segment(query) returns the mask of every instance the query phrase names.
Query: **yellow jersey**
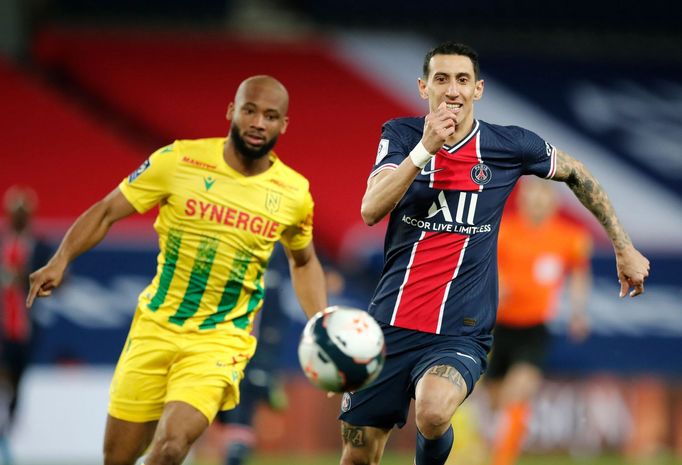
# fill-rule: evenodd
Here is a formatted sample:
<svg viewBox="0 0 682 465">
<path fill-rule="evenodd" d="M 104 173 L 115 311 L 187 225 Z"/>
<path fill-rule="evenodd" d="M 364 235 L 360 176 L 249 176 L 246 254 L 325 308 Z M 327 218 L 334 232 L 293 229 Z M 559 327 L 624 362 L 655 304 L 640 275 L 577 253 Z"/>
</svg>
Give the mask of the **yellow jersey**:
<svg viewBox="0 0 682 465">
<path fill-rule="evenodd" d="M 193 140 L 179 140 L 155 152 L 134 172 L 120 183 L 119 189 L 138 212 L 143 213 L 158 204 L 159 212 L 154 224 L 159 237 L 159 249 L 157 272 L 151 283 L 139 296 L 138 307 L 158 322 L 178 332 L 220 329 L 235 332 L 250 332 L 255 313 L 261 308 L 264 291 L 263 274 L 277 240 L 294 251 L 306 247 L 312 239 L 312 222 L 313 202 L 307 179 L 280 161 L 274 153 L 268 154 L 272 164 L 266 171 L 254 176 L 244 176 L 230 167 L 223 158 L 225 137 Z"/>
</svg>

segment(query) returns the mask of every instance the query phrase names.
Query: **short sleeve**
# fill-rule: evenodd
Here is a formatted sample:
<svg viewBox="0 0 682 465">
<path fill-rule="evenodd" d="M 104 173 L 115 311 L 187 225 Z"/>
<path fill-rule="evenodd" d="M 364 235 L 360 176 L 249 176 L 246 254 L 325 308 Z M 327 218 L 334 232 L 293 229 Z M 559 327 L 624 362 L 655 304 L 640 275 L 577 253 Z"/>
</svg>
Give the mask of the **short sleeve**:
<svg viewBox="0 0 682 465">
<path fill-rule="evenodd" d="M 291 250 L 300 250 L 306 247 L 312 241 L 313 233 L 313 216 L 314 204 L 311 193 L 308 190 L 301 204 L 298 217 L 299 221 L 295 224 L 288 227 L 282 234 L 280 241 L 284 246 Z"/>
<path fill-rule="evenodd" d="M 396 169 L 399 164 L 405 159 L 409 152 L 413 147 L 407 147 L 400 136 L 400 133 L 396 130 L 395 125 L 391 120 L 383 125 L 380 141 L 378 146 L 376 160 L 369 178 L 386 169 Z"/>
<path fill-rule="evenodd" d="M 164 198 L 168 196 L 170 189 L 170 184 L 176 164 L 176 155 L 174 151 L 174 143 L 156 151 L 133 172 L 119 184 L 119 188 L 125 197 L 139 213 L 144 213 L 160 202 Z"/>
<path fill-rule="evenodd" d="M 533 132 L 519 127 L 519 136 L 517 140 L 523 161 L 524 174 L 531 174 L 543 178 L 552 178 L 556 171 L 556 148 L 550 144 Z"/>
</svg>

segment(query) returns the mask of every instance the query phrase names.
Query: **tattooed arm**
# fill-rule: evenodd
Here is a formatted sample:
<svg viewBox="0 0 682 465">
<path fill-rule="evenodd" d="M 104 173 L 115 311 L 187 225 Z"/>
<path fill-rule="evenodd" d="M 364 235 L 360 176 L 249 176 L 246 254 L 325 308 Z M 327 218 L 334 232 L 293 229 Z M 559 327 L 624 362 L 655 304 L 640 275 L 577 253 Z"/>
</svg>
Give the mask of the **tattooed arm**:
<svg viewBox="0 0 682 465">
<path fill-rule="evenodd" d="M 557 168 L 552 180 L 565 182 L 579 200 L 597 219 L 601 223 L 613 245 L 616 257 L 618 278 L 621 285 L 620 296 L 624 297 L 632 286 L 633 290 L 629 294 L 632 298 L 644 292 L 644 281 L 649 275 L 649 261 L 634 247 L 630 238 L 622 226 L 606 193 L 601 185 L 582 163 L 561 150 L 557 150 Z"/>
</svg>

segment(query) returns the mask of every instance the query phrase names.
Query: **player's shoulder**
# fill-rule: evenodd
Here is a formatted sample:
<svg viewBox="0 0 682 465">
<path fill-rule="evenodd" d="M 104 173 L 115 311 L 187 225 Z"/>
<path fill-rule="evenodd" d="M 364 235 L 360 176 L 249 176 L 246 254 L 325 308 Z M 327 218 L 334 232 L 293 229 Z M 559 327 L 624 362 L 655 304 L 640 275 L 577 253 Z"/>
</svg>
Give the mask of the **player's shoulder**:
<svg viewBox="0 0 682 465">
<path fill-rule="evenodd" d="M 222 156 L 223 151 L 222 149 L 225 139 L 224 137 L 216 137 L 214 138 L 188 139 L 179 139 L 169 146 L 175 157 L 176 162 L 182 165 L 189 165 L 200 168 L 215 170 L 219 165 L 219 161 Z"/>
<path fill-rule="evenodd" d="M 220 147 L 224 143 L 225 139 L 224 137 L 215 137 L 213 138 L 187 139 L 181 139 L 175 140 L 173 144 L 170 147 L 176 152 L 190 153 L 198 155 L 214 154 L 216 147 Z"/>
<path fill-rule="evenodd" d="M 304 192 L 308 192 L 310 184 L 309 181 L 305 176 L 294 169 L 277 157 L 275 168 L 272 172 L 272 176 L 269 178 L 272 183 L 280 185 L 280 187 L 288 188 L 289 190 L 294 189 Z"/>
<path fill-rule="evenodd" d="M 480 120 L 479 122 L 482 133 L 489 133 L 495 136 L 506 139 L 513 140 L 519 137 L 533 132 L 521 126 L 513 125 L 502 125 L 490 123 Z"/>
<path fill-rule="evenodd" d="M 420 117 L 401 117 L 392 119 L 385 122 L 382 126 L 382 131 L 392 130 L 400 134 L 417 134 L 422 135 L 424 124 L 424 116 Z"/>
</svg>

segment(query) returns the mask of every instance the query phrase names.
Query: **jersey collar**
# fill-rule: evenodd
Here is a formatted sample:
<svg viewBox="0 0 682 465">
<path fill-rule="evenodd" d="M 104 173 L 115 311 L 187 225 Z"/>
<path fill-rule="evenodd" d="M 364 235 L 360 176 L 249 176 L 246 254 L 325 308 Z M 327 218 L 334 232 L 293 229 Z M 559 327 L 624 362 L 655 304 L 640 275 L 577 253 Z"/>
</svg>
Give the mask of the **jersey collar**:
<svg viewBox="0 0 682 465">
<path fill-rule="evenodd" d="M 480 126 L 479 121 L 475 119 L 473 127 L 469 133 L 459 142 L 455 145 L 451 146 L 444 144 L 443 147 L 446 151 L 452 154 L 453 153 L 463 146 L 474 137 L 479 130 Z"/>
</svg>

